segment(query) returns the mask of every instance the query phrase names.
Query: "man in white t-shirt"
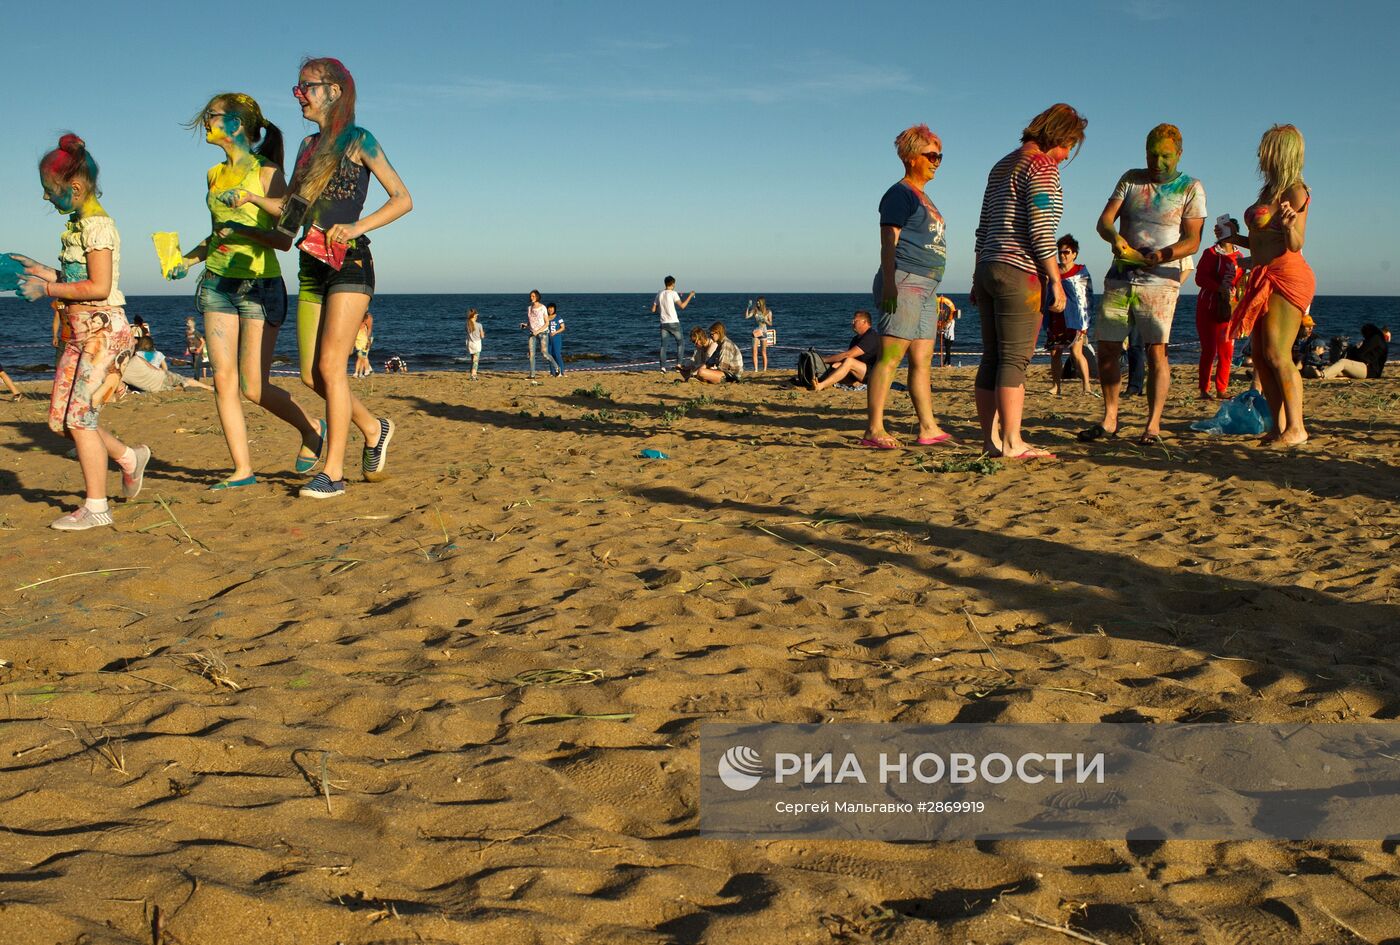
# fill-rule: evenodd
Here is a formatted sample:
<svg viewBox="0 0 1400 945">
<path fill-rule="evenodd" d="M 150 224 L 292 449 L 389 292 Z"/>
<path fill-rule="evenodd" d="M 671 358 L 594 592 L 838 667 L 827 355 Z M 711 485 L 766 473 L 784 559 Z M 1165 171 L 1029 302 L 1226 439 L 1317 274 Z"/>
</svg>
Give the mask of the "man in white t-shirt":
<svg viewBox="0 0 1400 945">
<path fill-rule="evenodd" d="M 656 297 L 651 308 L 652 313 L 660 313 L 660 369 L 664 374 L 666 370 L 665 349 L 668 336 L 674 341 L 678 367 L 683 355 L 683 343 L 679 316 L 676 309 L 684 310 L 695 296 L 693 291 L 682 301 L 680 295 L 675 289 L 675 277 L 668 275 L 664 281 L 664 288 Z"/>
</svg>

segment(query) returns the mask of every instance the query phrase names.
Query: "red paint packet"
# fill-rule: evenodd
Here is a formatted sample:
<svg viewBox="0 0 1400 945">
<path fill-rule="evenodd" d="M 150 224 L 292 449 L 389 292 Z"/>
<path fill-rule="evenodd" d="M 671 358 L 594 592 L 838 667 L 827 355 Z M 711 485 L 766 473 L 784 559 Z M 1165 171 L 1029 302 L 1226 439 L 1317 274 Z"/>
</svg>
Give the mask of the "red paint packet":
<svg viewBox="0 0 1400 945">
<path fill-rule="evenodd" d="M 323 262 L 338 271 L 342 268 L 348 247 L 347 243 L 329 242 L 326 238 L 326 231 L 314 224 L 298 246 L 302 251 Z"/>
</svg>

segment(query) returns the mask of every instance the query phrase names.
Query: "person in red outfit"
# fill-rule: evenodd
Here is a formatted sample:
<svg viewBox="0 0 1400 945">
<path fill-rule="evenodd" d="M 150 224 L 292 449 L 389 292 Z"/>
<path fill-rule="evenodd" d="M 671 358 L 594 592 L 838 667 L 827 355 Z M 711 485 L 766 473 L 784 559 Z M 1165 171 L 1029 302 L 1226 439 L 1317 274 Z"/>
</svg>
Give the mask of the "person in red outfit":
<svg viewBox="0 0 1400 945">
<path fill-rule="evenodd" d="M 1228 327 L 1238 287 L 1242 284 L 1244 263 L 1241 252 L 1227 240 L 1239 233 L 1239 222 L 1225 214 L 1218 218 L 1215 225 L 1216 244 L 1203 253 L 1194 279 L 1200 291 L 1197 297 L 1196 323 L 1201 350 L 1199 365 L 1199 383 L 1200 399 L 1212 399 L 1212 375 L 1216 395 L 1220 400 L 1226 397 L 1235 342 L 1229 336 Z"/>
</svg>

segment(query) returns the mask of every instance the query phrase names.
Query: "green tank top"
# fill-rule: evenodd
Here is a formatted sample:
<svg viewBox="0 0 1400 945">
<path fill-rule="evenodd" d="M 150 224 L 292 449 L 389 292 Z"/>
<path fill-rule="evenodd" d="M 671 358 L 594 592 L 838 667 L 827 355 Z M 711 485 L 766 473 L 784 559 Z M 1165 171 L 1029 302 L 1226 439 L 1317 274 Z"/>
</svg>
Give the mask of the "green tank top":
<svg viewBox="0 0 1400 945">
<path fill-rule="evenodd" d="M 222 239 L 211 238 L 206 264 L 207 270 L 221 276 L 240 279 L 255 279 L 281 277 L 280 265 L 275 250 L 236 233 Z M 265 196 L 260 175 L 265 162 L 255 157 L 255 162 L 238 181 L 232 183 L 225 173 L 228 169 L 222 162 L 209 169 L 207 202 L 215 228 L 224 223 L 236 223 L 271 232 L 276 222 L 271 216 L 250 202 L 233 209 L 217 199 L 217 195 L 234 188 L 244 189 L 258 196 Z"/>
</svg>

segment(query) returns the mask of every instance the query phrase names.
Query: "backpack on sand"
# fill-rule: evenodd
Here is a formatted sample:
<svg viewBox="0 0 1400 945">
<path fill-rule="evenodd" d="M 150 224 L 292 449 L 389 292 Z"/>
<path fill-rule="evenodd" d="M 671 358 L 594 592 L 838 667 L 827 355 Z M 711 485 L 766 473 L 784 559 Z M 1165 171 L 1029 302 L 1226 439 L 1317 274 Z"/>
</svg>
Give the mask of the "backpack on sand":
<svg viewBox="0 0 1400 945">
<path fill-rule="evenodd" d="M 797 365 L 796 376 L 794 382 L 797 386 L 810 387 L 816 383 L 826 366 L 814 348 L 809 348 L 799 354 Z"/>
</svg>

